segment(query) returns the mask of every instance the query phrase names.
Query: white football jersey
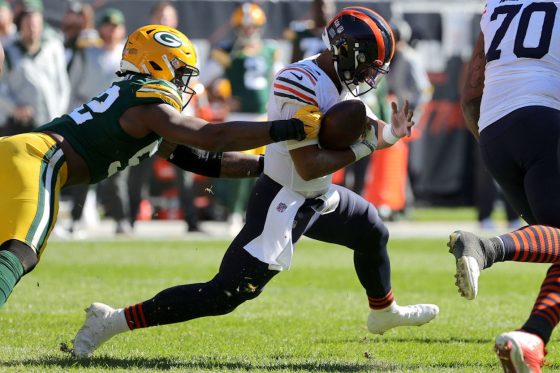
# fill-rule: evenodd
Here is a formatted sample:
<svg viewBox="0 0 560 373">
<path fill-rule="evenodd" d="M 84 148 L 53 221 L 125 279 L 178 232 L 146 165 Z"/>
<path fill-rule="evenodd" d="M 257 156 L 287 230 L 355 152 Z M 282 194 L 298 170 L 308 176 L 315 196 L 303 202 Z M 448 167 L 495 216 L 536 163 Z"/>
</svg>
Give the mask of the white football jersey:
<svg viewBox="0 0 560 373">
<path fill-rule="evenodd" d="M 344 88 L 340 95 L 335 85 L 325 72 L 312 62 L 313 56 L 308 59 L 288 65 L 276 75 L 271 88 L 268 106 L 268 120 L 290 119 L 300 107 L 307 105 L 313 105 L 318 107 L 323 114 L 335 104 L 344 100 L 357 99 Z M 332 174 L 308 181 L 303 180 L 297 172 L 288 150 L 290 150 L 319 143 L 317 139 L 301 141 L 289 140 L 268 145 L 266 149 L 264 173 L 283 186 L 299 193 L 308 198 L 314 197 L 326 192 L 332 181 Z M 370 110 L 366 107 L 369 117 L 377 119 Z"/>
<path fill-rule="evenodd" d="M 484 37 L 486 61 L 485 76 L 485 85 L 482 98 L 479 125 L 480 131 L 509 113 L 522 107 L 537 105 L 560 109 L 560 1 L 518 0 L 488 0 L 480 24 Z"/>
</svg>

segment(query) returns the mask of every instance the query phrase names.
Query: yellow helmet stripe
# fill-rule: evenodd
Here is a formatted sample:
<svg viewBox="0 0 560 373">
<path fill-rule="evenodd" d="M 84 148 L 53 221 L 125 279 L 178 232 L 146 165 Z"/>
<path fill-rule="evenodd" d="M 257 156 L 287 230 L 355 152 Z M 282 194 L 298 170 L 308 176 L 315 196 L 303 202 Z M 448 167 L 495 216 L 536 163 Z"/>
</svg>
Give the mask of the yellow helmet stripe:
<svg viewBox="0 0 560 373">
<path fill-rule="evenodd" d="M 150 84 L 144 84 L 140 90 L 140 91 L 145 88 L 149 88 L 164 91 L 173 95 L 176 95 L 180 100 L 180 96 L 177 90 L 162 84 L 152 83 L 148 83 Z"/>
<path fill-rule="evenodd" d="M 138 90 L 135 95 L 140 98 L 158 98 L 164 101 L 175 108 L 175 109 L 182 112 L 182 100 L 177 102 L 177 98 L 170 95 L 164 92 L 156 90 Z"/>
</svg>

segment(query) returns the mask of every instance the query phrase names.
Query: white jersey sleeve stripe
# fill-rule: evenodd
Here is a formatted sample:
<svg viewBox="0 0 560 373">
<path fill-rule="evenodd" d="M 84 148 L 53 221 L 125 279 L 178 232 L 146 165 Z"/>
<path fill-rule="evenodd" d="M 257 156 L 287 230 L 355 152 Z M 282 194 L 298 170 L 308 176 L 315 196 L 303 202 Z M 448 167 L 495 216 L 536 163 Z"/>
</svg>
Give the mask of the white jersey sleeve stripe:
<svg viewBox="0 0 560 373">
<path fill-rule="evenodd" d="M 317 83 L 317 79 L 311 74 L 305 70 L 304 70 L 300 68 L 291 66 L 291 67 L 286 68 L 279 73 L 280 76 L 286 72 L 289 72 L 293 74 L 298 80 L 301 80 L 300 74 L 298 77 L 297 73 L 300 73 L 306 76 L 314 87 Z"/>
<path fill-rule="evenodd" d="M 294 99 L 298 101 L 306 103 L 311 105 L 318 106 L 318 104 L 315 98 L 305 94 L 289 86 L 278 83 L 274 83 L 273 88 L 274 86 L 274 95 L 276 96 Z"/>
<path fill-rule="evenodd" d="M 287 84 L 284 85 L 292 86 L 296 87 L 306 92 L 314 97 L 315 97 L 315 91 L 297 82 L 290 79 L 285 78 L 281 76 L 277 78 L 277 81 L 281 81 Z"/>
</svg>

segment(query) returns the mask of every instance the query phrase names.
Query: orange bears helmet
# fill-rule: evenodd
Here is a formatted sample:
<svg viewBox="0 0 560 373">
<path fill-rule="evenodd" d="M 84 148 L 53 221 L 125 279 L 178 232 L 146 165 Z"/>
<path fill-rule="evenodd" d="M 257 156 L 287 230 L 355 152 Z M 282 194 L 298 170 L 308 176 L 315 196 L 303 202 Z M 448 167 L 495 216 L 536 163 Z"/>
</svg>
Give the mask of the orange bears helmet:
<svg viewBox="0 0 560 373">
<path fill-rule="evenodd" d="M 359 96 L 376 87 L 377 83 L 388 71 L 395 49 L 394 35 L 386 20 L 377 13 L 368 8 L 357 6 L 345 7 L 331 20 L 325 29 L 322 36 L 325 45 L 331 50 L 336 70 L 341 82 L 346 85 L 355 96 Z"/>
</svg>

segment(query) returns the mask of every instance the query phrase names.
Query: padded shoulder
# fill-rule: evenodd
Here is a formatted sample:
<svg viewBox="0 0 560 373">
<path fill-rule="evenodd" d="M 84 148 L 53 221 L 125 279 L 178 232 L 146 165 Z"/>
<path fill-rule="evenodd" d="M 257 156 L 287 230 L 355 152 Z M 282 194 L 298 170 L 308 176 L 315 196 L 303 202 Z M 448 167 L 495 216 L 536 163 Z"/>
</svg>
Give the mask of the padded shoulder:
<svg viewBox="0 0 560 373">
<path fill-rule="evenodd" d="M 288 66 L 278 73 L 273 83 L 273 93 L 276 98 L 280 98 L 283 101 L 292 101 L 292 103 L 299 103 L 299 104 L 319 106 L 318 103 L 316 90 L 318 78 L 317 73 L 304 64 L 298 64 L 297 63 Z"/>
<path fill-rule="evenodd" d="M 172 105 L 177 111 L 182 111 L 183 105 L 182 97 L 176 86 L 169 82 L 163 80 L 149 79 L 137 81 L 138 85 L 135 94 L 137 99 L 158 99 L 167 104 Z"/>
</svg>

